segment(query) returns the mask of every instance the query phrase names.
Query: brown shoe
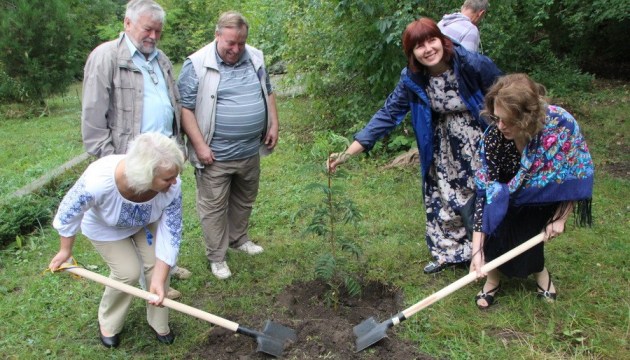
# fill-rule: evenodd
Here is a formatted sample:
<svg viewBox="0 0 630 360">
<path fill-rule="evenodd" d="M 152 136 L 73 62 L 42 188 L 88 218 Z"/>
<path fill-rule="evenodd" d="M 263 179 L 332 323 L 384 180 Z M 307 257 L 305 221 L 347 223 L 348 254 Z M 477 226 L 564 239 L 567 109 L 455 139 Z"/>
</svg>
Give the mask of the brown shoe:
<svg viewBox="0 0 630 360">
<path fill-rule="evenodd" d="M 174 300 L 179 298 L 183 295 L 179 291 L 169 287 L 166 297 L 172 300 Z"/>
<path fill-rule="evenodd" d="M 193 274 L 188 270 L 182 267 L 178 266 L 177 266 L 172 270 L 171 274 L 173 277 L 180 280 L 184 280 L 190 278 Z"/>
</svg>

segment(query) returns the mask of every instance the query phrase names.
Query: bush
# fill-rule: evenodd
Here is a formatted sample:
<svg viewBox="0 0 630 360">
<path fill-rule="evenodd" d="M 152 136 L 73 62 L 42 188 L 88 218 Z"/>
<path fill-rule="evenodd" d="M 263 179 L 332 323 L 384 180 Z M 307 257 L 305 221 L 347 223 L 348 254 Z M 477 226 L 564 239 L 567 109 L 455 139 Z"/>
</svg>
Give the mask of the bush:
<svg viewBox="0 0 630 360">
<path fill-rule="evenodd" d="M 4 246 L 16 240 L 17 236 L 31 233 L 36 229 L 49 223 L 52 217 L 52 213 L 51 209 L 56 208 L 55 199 L 51 198 L 34 195 L 30 195 L 19 198 L 15 198 L 0 207 L 0 245 Z"/>
<path fill-rule="evenodd" d="M 26 91 L 22 85 L 17 81 L 9 76 L 4 70 L 2 63 L 0 63 L 0 101 L 11 101 L 15 100 L 20 101 L 24 101 L 26 98 Z"/>
<path fill-rule="evenodd" d="M 58 177 L 35 193 L 20 197 L 15 197 L 7 199 L 0 205 L 0 246 L 5 246 L 15 241 L 18 236 L 29 234 L 43 226 L 50 224 L 57 208 L 62 198 L 80 176 L 86 166 L 78 166 Z"/>
<path fill-rule="evenodd" d="M 16 0 L 9 2 L 0 3 L 0 61 L 4 66 L 4 73 L 11 78 L 14 82 L 10 89 L 3 93 L 3 97 L 12 97 L 11 100 L 20 101 L 27 99 L 42 102 L 48 95 L 63 93 L 74 80 L 74 71 L 78 59 L 76 51 L 76 44 L 79 38 L 77 28 L 69 17 L 70 9 L 64 0 Z"/>
</svg>

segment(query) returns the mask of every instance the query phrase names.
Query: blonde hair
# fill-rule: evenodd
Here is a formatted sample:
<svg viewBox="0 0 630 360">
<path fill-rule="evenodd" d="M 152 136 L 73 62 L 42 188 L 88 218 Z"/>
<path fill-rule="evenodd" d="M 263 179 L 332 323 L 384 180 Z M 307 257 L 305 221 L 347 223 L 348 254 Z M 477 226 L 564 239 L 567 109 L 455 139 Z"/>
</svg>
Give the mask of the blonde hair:
<svg viewBox="0 0 630 360">
<path fill-rule="evenodd" d="M 178 172 L 181 172 L 185 161 L 183 153 L 176 141 L 159 133 L 151 132 L 142 134 L 131 143 L 130 148 L 125 157 L 125 174 L 129 187 L 136 193 L 141 193 L 145 191 L 150 190 L 158 169 L 167 169 L 176 168 Z"/>
<path fill-rule="evenodd" d="M 543 128 L 545 122 L 547 103 L 545 87 L 541 84 L 534 82 L 527 74 L 521 73 L 516 73 L 503 76 L 498 79 L 485 96 L 485 109 L 480 113 L 487 118 L 494 114 L 495 106 L 499 106 L 511 115 L 508 119 L 501 119 L 506 125 L 515 126 L 518 130 L 517 137 L 523 137 L 528 141 Z"/>
</svg>

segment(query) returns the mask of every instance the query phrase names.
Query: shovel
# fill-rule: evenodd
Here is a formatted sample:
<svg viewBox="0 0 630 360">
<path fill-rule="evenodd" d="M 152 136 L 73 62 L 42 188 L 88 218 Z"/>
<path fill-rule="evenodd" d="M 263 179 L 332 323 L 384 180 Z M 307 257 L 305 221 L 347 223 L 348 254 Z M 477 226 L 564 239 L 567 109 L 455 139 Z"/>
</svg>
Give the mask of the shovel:
<svg viewBox="0 0 630 360">
<path fill-rule="evenodd" d="M 165 298 L 162 304 L 164 306 L 192 316 L 238 333 L 255 338 L 258 345 L 256 350 L 279 358 L 283 354 L 284 347 L 287 342 L 294 342 L 297 337 L 295 331 L 287 327 L 272 322 L 268 319 L 262 332 L 261 332 L 244 327 L 236 323 L 170 299 Z M 67 267 L 64 270 L 143 299 L 148 300 L 154 300 L 158 296 L 147 291 L 116 281 L 104 276 L 79 267 Z"/>
<path fill-rule="evenodd" d="M 477 279 L 477 274 L 472 272 L 449 285 L 399 313 L 393 317 L 379 324 L 372 316 L 353 328 L 353 332 L 357 338 L 356 343 L 357 352 L 364 350 L 382 339 L 387 337 L 386 330 L 401 323 L 416 313 Z M 496 268 L 540 243 L 544 240 L 544 233 L 541 233 L 481 267 L 482 272 L 487 272 Z"/>
</svg>

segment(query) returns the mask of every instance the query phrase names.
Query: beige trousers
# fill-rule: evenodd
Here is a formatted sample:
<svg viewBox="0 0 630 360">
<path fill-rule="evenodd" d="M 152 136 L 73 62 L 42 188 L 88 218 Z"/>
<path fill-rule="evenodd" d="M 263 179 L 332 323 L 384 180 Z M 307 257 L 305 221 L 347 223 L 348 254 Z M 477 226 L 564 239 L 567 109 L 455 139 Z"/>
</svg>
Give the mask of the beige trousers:
<svg viewBox="0 0 630 360">
<path fill-rule="evenodd" d="M 116 241 L 91 241 L 95 248 L 110 268 L 109 278 L 133 286 L 138 286 L 142 271 L 147 284 L 150 284 L 156 259 L 155 254 L 155 239 L 150 247 L 146 239 L 146 234 L 144 228 L 131 237 Z M 99 323 L 108 333 L 117 334 L 121 332 L 134 296 L 106 286 L 101 300 L 98 312 Z M 161 334 L 170 333 L 168 322 L 169 313 L 167 308 L 156 307 L 147 303 L 147 322 L 154 330 Z M 154 222 L 147 227 L 155 237 L 157 226 Z M 168 289 L 170 277 L 164 287 Z"/>
<path fill-rule="evenodd" d="M 236 248 L 249 241 L 247 233 L 250 216 L 258 193 L 260 173 L 260 156 L 256 155 L 246 159 L 221 162 L 216 162 L 202 169 L 196 169 L 195 174 L 197 186 L 197 210 L 200 218 L 206 246 L 206 256 L 210 262 L 224 262 L 228 247 Z"/>
</svg>

